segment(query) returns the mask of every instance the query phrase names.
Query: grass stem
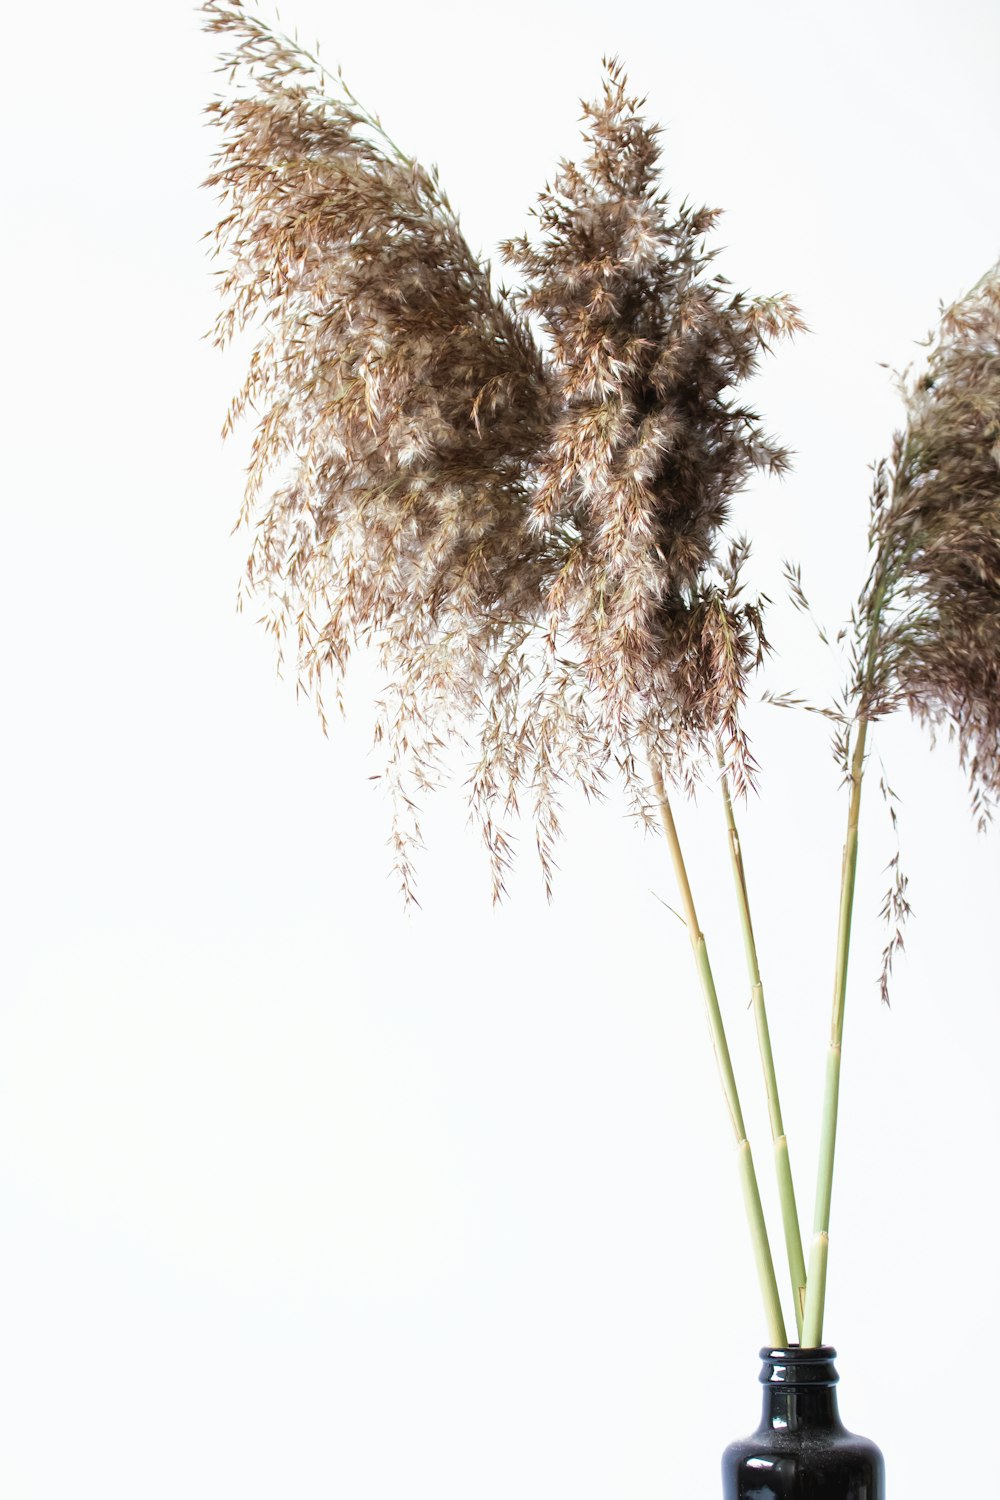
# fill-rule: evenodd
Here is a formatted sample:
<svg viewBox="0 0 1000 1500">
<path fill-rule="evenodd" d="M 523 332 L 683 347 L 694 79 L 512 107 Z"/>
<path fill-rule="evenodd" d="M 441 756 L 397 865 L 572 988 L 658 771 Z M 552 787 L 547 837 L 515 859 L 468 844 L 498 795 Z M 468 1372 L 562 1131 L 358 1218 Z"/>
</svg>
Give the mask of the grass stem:
<svg viewBox="0 0 1000 1500">
<path fill-rule="evenodd" d="M 731 862 L 739 909 L 758 1045 L 765 1085 L 787 1260 L 791 1282 L 797 1333 L 800 1340 L 802 1336 L 807 1277 L 787 1140 L 784 1128 L 757 949 L 750 911 L 748 889 L 740 839 L 721 748 L 718 753 L 721 789 L 728 835 Z"/>
<path fill-rule="evenodd" d="M 822 1343 L 834 1163 L 839 1102 L 840 1070 L 848 967 L 858 851 L 858 829 L 868 718 L 864 714 L 859 718 L 850 769 L 850 796 L 846 836 L 843 854 L 833 1004 L 824 1096 L 814 1218 L 814 1231 L 808 1272 L 805 1311 L 801 1341 L 804 1347 L 817 1347 Z"/>
<path fill-rule="evenodd" d="M 771 1252 L 750 1145 L 747 1137 L 723 1021 L 703 933 L 700 928 L 686 867 L 670 803 L 659 767 L 654 764 L 650 772 L 678 884 L 685 919 L 705 1002 L 714 1051 L 738 1154 L 738 1165 L 746 1212 L 768 1327 L 768 1336 L 778 1348 L 784 1346 L 786 1334 Z"/>
</svg>

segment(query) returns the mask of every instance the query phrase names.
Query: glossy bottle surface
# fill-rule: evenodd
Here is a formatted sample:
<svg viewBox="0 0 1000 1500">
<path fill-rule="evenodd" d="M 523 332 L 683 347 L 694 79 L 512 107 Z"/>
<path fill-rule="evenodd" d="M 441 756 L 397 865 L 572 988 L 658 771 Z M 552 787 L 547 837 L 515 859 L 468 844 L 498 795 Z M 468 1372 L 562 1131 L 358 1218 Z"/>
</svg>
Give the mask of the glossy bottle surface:
<svg viewBox="0 0 1000 1500">
<path fill-rule="evenodd" d="M 723 1456 L 723 1500 L 885 1500 L 884 1462 L 880 1451 L 871 1441 L 848 1432 L 839 1419 L 836 1386 L 835 1349 L 826 1346 L 815 1349 L 771 1348 L 762 1350 L 763 1413 L 760 1425 L 750 1437 L 730 1444 Z"/>
</svg>

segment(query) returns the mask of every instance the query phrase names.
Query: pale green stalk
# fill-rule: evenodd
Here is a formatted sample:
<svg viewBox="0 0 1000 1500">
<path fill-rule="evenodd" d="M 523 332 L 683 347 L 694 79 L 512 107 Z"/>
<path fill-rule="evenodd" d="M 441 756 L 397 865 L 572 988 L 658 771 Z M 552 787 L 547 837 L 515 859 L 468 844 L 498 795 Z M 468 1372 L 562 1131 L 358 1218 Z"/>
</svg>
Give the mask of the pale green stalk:
<svg viewBox="0 0 1000 1500">
<path fill-rule="evenodd" d="M 840 1074 L 848 968 L 858 852 L 858 829 L 870 706 L 878 659 L 882 611 L 892 594 L 893 578 L 889 564 L 882 558 L 868 617 L 868 642 L 864 665 L 856 686 L 858 704 L 855 741 L 849 769 L 850 794 L 845 842 L 843 852 L 833 1002 L 822 1114 L 814 1218 L 801 1342 L 803 1347 L 818 1347 L 822 1340 L 826 1289 L 833 1176 L 839 1103 Z"/>
<path fill-rule="evenodd" d="M 757 950 L 751 917 L 746 877 L 738 829 L 721 749 L 718 754 L 721 776 L 720 781 L 730 849 L 731 862 L 738 901 L 759 1051 L 764 1078 L 787 1259 L 791 1282 L 797 1333 L 801 1342 L 807 1278 L 787 1140 L 784 1129 Z"/>
<path fill-rule="evenodd" d="M 804 1347 L 816 1347 L 821 1344 L 825 1300 L 833 1174 L 839 1098 L 840 1069 L 848 966 L 858 850 L 858 827 L 868 721 L 863 715 L 859 718 L 850 771 L 851 790 L 843 858 L 833 1005 L 822 1118 L 813 1235 L 808 1273 L 805 1309 L 801 1340 Z"/>
<path fill-rule="evenodd" d="M 787 1340 L 769 1241 L 750 1146 L 747 1137 L 724 1026 L 705 941 L 699 925 L 685 863 L 665 786 L 659 769 L 654 765 L 651 772 L 661 817 L 677 879 L 686 923 L 705 1002 L 714 1051 L 738 1153 L 738 1165 L 747 1217 L 768 1327 L 768 1336 L 774 1347 L 783 1347 Z"/>
</svg>

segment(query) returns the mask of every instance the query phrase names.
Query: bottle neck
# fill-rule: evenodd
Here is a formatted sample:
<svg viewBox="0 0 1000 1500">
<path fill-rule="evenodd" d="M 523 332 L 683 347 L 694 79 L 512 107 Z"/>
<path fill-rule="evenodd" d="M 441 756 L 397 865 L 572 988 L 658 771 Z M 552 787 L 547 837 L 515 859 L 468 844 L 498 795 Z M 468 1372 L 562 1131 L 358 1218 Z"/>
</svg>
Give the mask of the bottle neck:
<svg viewBox="0 0 1000 1500">
<path fill-rule="evenodd" d="M 793 1346 L 785 1349 L 769 1348 L 761 1351 L 762 1365 L 760 1380 L 763 1387 L 763 1402 L 761 1430 L 801 1430 L 805 1428 L 840 1428 L 836 1386 L 839 1377 L 834 1364 L 836 1351 L 829 1346 L 803 1351 Z"/>
</svg>

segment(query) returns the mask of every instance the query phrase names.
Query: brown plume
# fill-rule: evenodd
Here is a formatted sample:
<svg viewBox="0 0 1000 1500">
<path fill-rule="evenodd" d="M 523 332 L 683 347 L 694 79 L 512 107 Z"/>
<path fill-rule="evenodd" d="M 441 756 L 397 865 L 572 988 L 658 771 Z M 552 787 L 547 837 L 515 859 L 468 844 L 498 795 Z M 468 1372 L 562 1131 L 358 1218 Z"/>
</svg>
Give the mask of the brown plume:
<svg viewBox="0 0 1000 1500">
<path fill-rule="evenodd" d="M 931 729 L 943 728 L 955 738 L 970 779 L 975 811 L 984 820 L 1000 792 L 1000 268 L 998 264 L 964 297 L 943 312 L 924 370 L 901 381 L 907 416 L 907 426 L 895 437 L 891 458 L 877 467 L 871 526 L 872 567 L 857 613 L 854 698 L 860 709 L 873 718 L 903 703 Z"/>
<path fill-rule="evenodd" d="M 214 241 L 225 262 L 217 342 L 253 325 L 261 332 L 225 429 L 252 410 L 257 423 L 242 519 L 256 527 L 247 573 L 278 643 L 293 642 L 301 682 L 318 699 L 325 680 L 338 687 L 353 648 L 375 649 L 386 679 L 377 722 L 393 799 L 396 866 L 410 896 L 417 794 L 444 775 L 447 744 L 466 747 L 470 809 L 484 833 L 499 895 L 513 844 L 505 822 L 528 799 L 548 885 L 562 785 L 572 781 L 598 796 L 609 774 L 622 774 L 641 813 L 649 802 L 644 756 L 654 756 L 676 780 L 689 781 L 718 737 L 743 784 L 752 765 L 738 718 L 748 678 L 764 647 L 759 606 L 739 595 L 746 543 L 726 538 L 731 498 L 756 468 L 780 472 L 788 461 L 734 394 L 774 339 L 803 325 L 788 299 L 732 295 L 701 245 L 717 214 L 683 206 L 673 215 L 657 185 L 658 129 L 644 123 L 617 64 L 609 64 L 602 101 L 587 108 L 588 154 L 580 168 L 565 165 L 538 207 L 539 244 L 522 237 L 503 248 L 525 280 L 515 297 L 493 288 L 488 267 L 470 251 L 437 178 L 395 147 L 380 125 L 309 53 L 231 0 L 205 4 L 206 28 L 227 38 L 228 94 L 209 108 L 223 135 L 209 182 L 225 203 Z"/>
</svg>

